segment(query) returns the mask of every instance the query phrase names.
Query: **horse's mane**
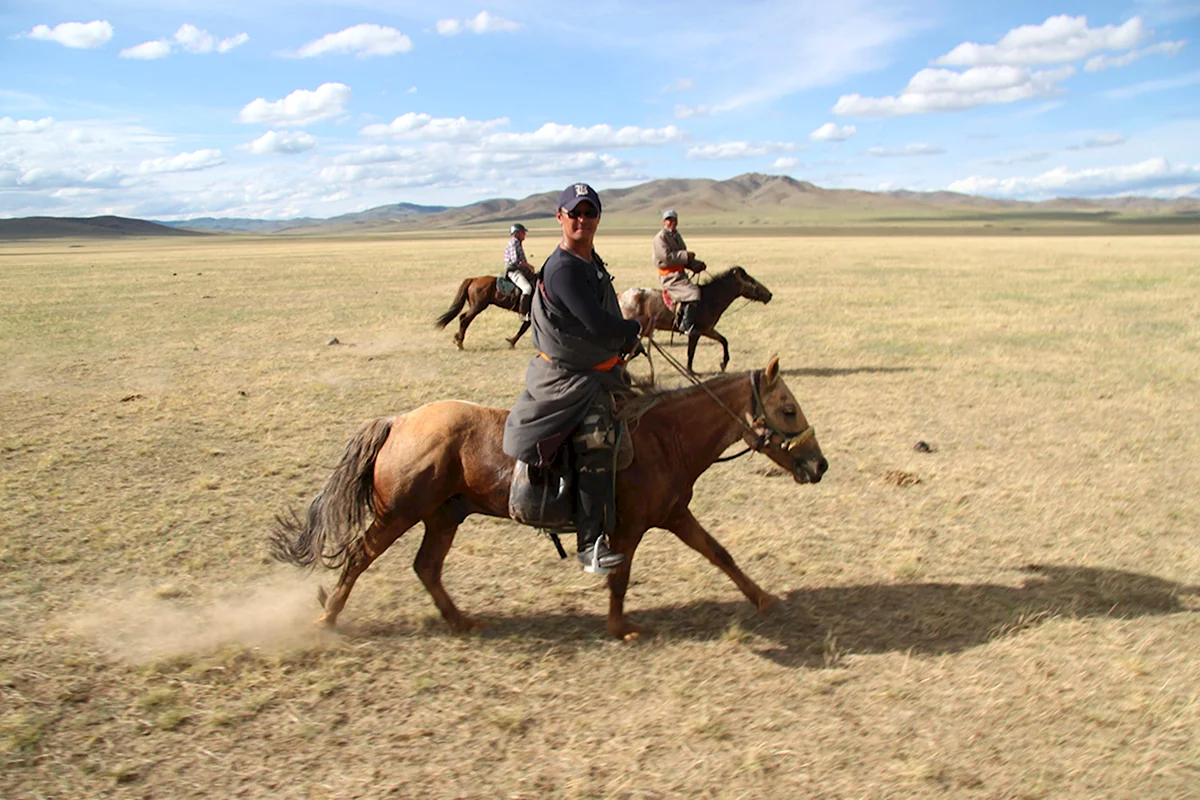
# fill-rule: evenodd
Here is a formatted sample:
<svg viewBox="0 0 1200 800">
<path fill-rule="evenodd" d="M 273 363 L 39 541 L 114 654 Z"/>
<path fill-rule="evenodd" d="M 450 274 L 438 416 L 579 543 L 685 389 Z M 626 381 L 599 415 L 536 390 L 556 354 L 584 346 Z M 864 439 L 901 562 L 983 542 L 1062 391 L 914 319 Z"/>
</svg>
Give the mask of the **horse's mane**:
<svg viewBox="0 0 1200 800">
<path fill-rule="evenodd" d="M 717 376 L 696 384 L 673 389 L 657 390 L 634 389 L 630 395 L 618 400 L 616 414 L 617 419 L 624 421 L 636 420 L 658 404 L 675 402 L 705 391 L 705 385 L 711 390 L 720 385 L 738 380 L 748 380 L 751 372 L 740 372 Z"/>
<path fill-rule="evenodd" d="M 732 276 L 735 270 L 742 269 L 740 266 L 735 265 L 718 273 L 711 275 L 711 279 L 707 283 L 714 283 L 727 280 Z M 702 287 L 707 284 L 702 284 L 701 289 Z"/>
</svg>

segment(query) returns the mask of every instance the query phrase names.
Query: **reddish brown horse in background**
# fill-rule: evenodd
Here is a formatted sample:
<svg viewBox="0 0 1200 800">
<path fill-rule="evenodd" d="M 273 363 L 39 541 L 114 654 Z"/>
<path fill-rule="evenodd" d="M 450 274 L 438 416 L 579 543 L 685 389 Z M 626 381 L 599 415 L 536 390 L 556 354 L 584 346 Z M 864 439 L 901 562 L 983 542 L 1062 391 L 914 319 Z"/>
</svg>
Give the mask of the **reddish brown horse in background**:
<svg viewBox="0 0 1200 800">
<path fill-rule="evenodd" d="M 474 513 L 507 518 L 509 488 L 515 461 L 500 448 L 507 411 L 449 399 L 431 403 L 399 416 L 379 418 L 364 425 L 347 446 L 341 460 L 311 504 L 305 518 L 280 519 L 270 543 L 274 558 L 303 567 L 322 565 L 342 572 L 331 594 L 318 593 L 324 611 L 318 622 L 333 626 L 359 576 L 402 535 L 418 522 L 424 522 L 424 536 L 413 567 L 450 627 L 462 632 L 483 626 L 460 612 L 442 585 L 442 566 L 462 520 Z M 632 639 L 643 630 L 625 619 L 624 605 L 634 554 L 645 532 L 652 526 L 669 530 L 727 574 L 757 609 L 764 610 L 778 601 L 739 570 L 732 557 L 696 520 L 689 508 L 695 482 L 730 445 L 741 439 L 789 472 L 797 483 L 819 483 L 828 466 L 806 417 L 780 375 L 778 358 L 772 358 L 765 370 L 721 376 L 684 389 L 633 399 L 623 413 L 631 415 L 635 454 L 631 465 L 617 474 L 618 525 L 610 540 L 614 550 L 626 556 L 626 564 L 608 576 L 610 599 L 606 630 L 613 636 Z"/>
<path fill-rule="evenodd" d="M 444 328 L 457 314 L 459 319 L 459 331 L 452 337 L 458 349 L 462 350 L 466 331 L 473 320 L 491 304 L 513 312 L 519 312 L 520 290 L 515 290 L 509 293 L 503 293 L 498 289 L 498 277 L 489 275 L 466 279 L 462 282 L 448 311 L 439 317 L 434 325 L 439 328 Z M 506 340 L 512 349 L 531 324 L 523 319 L 520 328 L 514 336 Z M 468 310 L 460 314 L 465 304 Z"/>
<path fill-rule="evenodd" d="M 687 358 L 687 370 L 692 373 L 694 356 L 699 337 L 704 336 L 720 343 L 723 349 L 720 371 L 724 372 L 730 359 L 728 342 L 714 327 L 732 302 L 740 297 L 766 304 L 772 299 L 773 294 L 740 266 L 735 266 L 711 278 L 711 282 L 699 286 L 701 297 L 695 323 L 696 332 L 688 337 Z M 621 293 L 618 298 L 623 316 L 628 319 L 650 320 L 651 324 L 647 336 L 652 336 L 654 329 L 677 330 L 674 310 L 666 307 L 661 289 L 631 288 Z M 653 367 L 651 363 L 651 377 L 653 377 Z"/>
</svg>

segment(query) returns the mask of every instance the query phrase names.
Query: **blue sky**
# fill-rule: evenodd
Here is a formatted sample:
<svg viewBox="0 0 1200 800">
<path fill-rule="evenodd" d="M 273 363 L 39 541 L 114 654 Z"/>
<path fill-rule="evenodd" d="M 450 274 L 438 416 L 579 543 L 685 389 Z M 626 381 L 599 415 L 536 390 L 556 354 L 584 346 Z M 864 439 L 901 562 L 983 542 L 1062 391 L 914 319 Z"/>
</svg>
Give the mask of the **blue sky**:
<svg viewBox="0 0 1200 800">
<path fill-rule="evenodd" d="M 659 178 L 726 178 L 749 171 L 784 174 L 828 188 L 942 190 L 1033 200 L 1062 196 L 1200 196 L 1200 0 L 975 3 L 887 0 L 692 2 L 414 2 L 407 0 L 10 0 L 0 3 L 0 216 L 117 214 L 145 218 L 330 216 L 396 202 L 459 205 L 494 197 L 522 197 L 584 179 L 603 190 Z"/>
</svg>

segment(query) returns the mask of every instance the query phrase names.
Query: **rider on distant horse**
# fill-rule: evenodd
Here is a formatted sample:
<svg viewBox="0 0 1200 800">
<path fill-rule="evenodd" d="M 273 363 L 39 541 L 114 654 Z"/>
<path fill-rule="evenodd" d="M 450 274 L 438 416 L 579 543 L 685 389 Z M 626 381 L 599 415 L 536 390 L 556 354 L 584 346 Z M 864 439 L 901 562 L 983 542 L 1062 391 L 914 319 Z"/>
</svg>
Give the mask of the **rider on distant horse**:
<svg viewBox="0 0 1200 800">
<path fill-rule="evenodd" d="M 654 259 L 661 285 L 675 302 L 681 305 L 679 330 L 685 334 L 693 333 L 697 309 L 701 297 L 699 287 L 693 284 L 685 269 L 697 273 L 706 269 L 705 262 L 695 259 L 695 253 L 687 249 L 681 234 L 677 233 L 678 217 L 676 210 L 670 209 L 663 212 L 663 226 L 656 235 L 654 241 Z"/>
<path fill-rule="evenodd" d="M 594 188 L 578 182 L 560 193 L 556 217 L 564 233 L 561 242 L 544 264 L 532 308 L 533 337 L 537 352 L 527 367 L 525 391 L 518 398 L 505 424 L 503 452 L 532 465 L 549 466 L 561 444 L 570 438 L 577 489 L 575 513 L 579 561 L 587 572 L 605 574 L 625 563 L 623 555 L 611 552 L 605 537 L 615 529 L 614 452 L 617 442 L 612 394 L 626 391 L 630 385 L 623 356 L 639 348 L 640 322 L 622 319 L 609 272 L 592 247 L 602 207 Z"/>
<path fill-rule="evenodd" d="M 510 228 L 510 238 L 504 254 L 505 268 L 505 273 L 521 292 L 519 312 L 524 321 L 529 319 L 533 288 L 536 279 L 532 265 L 527 261 L 523 248 L 523 242 L 527 234 L 527 228 L 522 223 L 515 223 Z"/>
</svg>

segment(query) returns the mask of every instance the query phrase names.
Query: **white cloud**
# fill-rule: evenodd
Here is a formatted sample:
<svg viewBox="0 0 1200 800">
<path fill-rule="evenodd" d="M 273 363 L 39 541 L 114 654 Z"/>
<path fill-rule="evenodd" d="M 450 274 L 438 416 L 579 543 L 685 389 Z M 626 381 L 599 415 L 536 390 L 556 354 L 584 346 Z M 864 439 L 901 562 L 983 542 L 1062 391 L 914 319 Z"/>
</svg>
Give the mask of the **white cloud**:
<svg viewBox="0 0 1200 800">
<path fill-rule="evenodd" d="M 852 125 L 840 126 L 832 122 L 827 122 L 809 134 L 810 139 L 816 141 L 844 141 L 856 135 L 857 131 L 856 126 Z"/>
<path fill-rule="evenodd" d="M 226 53 L 249 40 L 248 34 L 244 33 L 221 40 L 216 39 L 213 35 L 190 24 L 184 23 L 175 33 L 172 39 L 162 39 L 149 41 L 121 50 L 119 54 L 121 58 L 144 60 L 156 60 L 167 56 L 178 46 L 187 52 L 195 54 L 205 54 L 213 52 Z"/>
<path fill-rule="evenodd" d="M 228 52 L 234 48 L 249 41 L 249 35 L 244 32 L 222 40 L 217 45 L 217 52 L 223 54 Z"/>
<path fill-rule="evenodd" d="M 1033 71 L 1025 67 L 1005 66 L 973 67 L 961 73 L 950 70 L 927 68 L 917 73 L 899 95 L 878 98 L 864 97 L 857 94 L 841 96 L 831 111 L 836 115 L 894 116 L 969 109 L 982 105 L 1007 103 L 1062 93 L 1060 82 L 1075 73 L 1074 67 L 1069 66 L 1047 71 Z"/>
<path fill-rule="evenodd" d="M 752 143 L 744 141 L 735 141 L 716 144 L 710 144 L 692 147 L 686 153 L 687 159 L 700 160 L 725 160 L 758 157 L 772 153 L 785 152 L 795 149 L 795 144 L 783 142 L 770 142 Z"/>
<path fill-rule="evenodd" d="M 466 30 L 478 34 L 513 31 L 521 27 L 518 23 L 490 14 L 485 9 L 473 18 L 461 20 L 455 19 L 444 19 L 437 21 L 435 27 L 438 33 L 444 36 L 454 36 Z"/>
<path fill-rule="evenodd" d="M 352 93 L 349 87 L 340 83 L 326 83 L 314 90 L 296 90 L 281 100 L 272 102 L 258 98 L 246 105 L 238 114 L 237 121 L 247 123 L 259 123 L 304 126 L 339 115 L 349 101 Z"/>
<path fill-rule="evenodd" d="M 773 161 L 772 168 L 777 169 L 791 169 L 802 166 L 801 162 L 797 159 L 793 157 L 781 157 Z"/>
<path fill-rule="evenodd" d="M 171 53 L 171 43 L 166 40 L 153 40 L 123 49 L 118 54 L 120 58 L 140 60 L 155 60 L 165 57 Z"/>
<path fill-rule="evenodd" d="M 296 56 L 302 58 L 317 57 L 328 53 L 345 54 L 353 53 L 359 58 L 393 55 L 399 53 L 406 53 L 412 50 L 412 41 L 408 36 L 393 28 L 372 24 L 359 24 L 334 33 L 328 34 L 304 45 L 297 51 Z"/>
<path fill-rule="evenodd" d="M 535 132 L 513 134 L 507 133 L 493 134 L 484 141 L 487 146 L 499 149 L 579 151 L 591 148 L 628 148 L 660 145 L 681 140 L 685 134 L 673 125 L 657 129 L 651 129 L 628 126 L 616 129 L 606 123 L 585 128 L 548 122 Z"/>
<path fill-rule="evenodd" d="M 660 91 L 662 93 L 666 93 L 690 91 L 694 88 L 693 81 L 688 78 L 681 78 L 675 83 L 664 86 Z"/>
<path fill-rule="evenodd" d="M 0 135 L 38 133 L 47 130 L 54 122 L 53 118 L 47 117 L 36 120 L 15 120 L 9 117 L 0 117 Z"/>
<path fill-rule="evenodd" d="M 888 158 L 893 157 L 906 157 L 936 155 L 945 153 L 944 148 L 925 143 L 913 143 L 900 148 L 888 148 L 880 146 L 870 147 L 867 152 L 872 156 Z"/>
<path fill-rule="evenodd" d="M 1180 41 L 1162 42 L 1145 48 L 1135 49 L 1117 57 L 1102 55 L 1094 56 L 1087 61 L 1083 69 L 1088 72 L 1098 72 L 1110 68 L 1117 68 L 1126 66 L 1148 55 L 1159 54 L 1170 56 L 1177 55 L 1186 45 L 1185 39 Z"/>
<path fill-rule="evenodd" d="M 705 117 L 712 113 L 712 109 L 709 105 L 688 106 L 679 104 L 674 107 L 674 117 L 681 120 L 696 117 Z"/>
<path fill-rule="evenodd" d="M 175 41 L 187 52 L 199 54 L 213 52 L 225 53 L 249 40 L 248 34 L 244 33 L 219 41 L 208 32 L 197 28 L 191 24 L 185 23 L 174 34 Z"/>
<path fill-rule="evenodd" d="M 1085 196 L 1098 196 L 1153 192 L 1168 194 L 1185 194 L 1200 183 L 1200 164 L 1194 165 L 1183 164 L 1172 166 L 1165 158 L 1153 158 L 1135 164 L 1071 171 L 1065 167 L 1059 167 L 1033 177 L 993 178 L 974 176 L 950 183 L 950 191 L 1010 197 L 1045 197 L 1070 195 Z"/>
<path fill-rule="evenodd" d="M 277 131 L 271 130 L 249 143 L 245 148 L 252 153 L 258 155 L 285 154 L 295 154 L 313 149 L 317 143 L 316 138 L 304 132 L 296 131 Z"/>
<path fill-rule="evenodd" d="M 182 153 L 172 157 L 164 157 L 145 160 L 140 163 L 138 171 L 143 174 L 157 174 L 196 171 L 216 166 L 224 162 L 223 154 L 217 149 L 205 149 L 187 153 Z"/>
<path fill-rule="evenodd" d="M 96 20 L 87 23 L 71 22 L 63 23 L 51 28 L 46 25 L 37 25 L 26 35 L 30 38 L 56 42 L 70 48 L 81 49 L 92 49 L 106 44 L 113 37 L 113 26 L 107 21 Z"/>
<path fill-rule="evenodd" d="M 1151 35 L 1140 17 L 1134 17 L 1119 26 L 1110 25 L 1100 28 L 1088 28 L 1086 16 L 1075 17 L 1060 15 L 1051 17 L 1040 25 L 1026 25 L 1010 30 L 996 45 L 984 45 L 968 42 L 959 45 L 945 55 L 934 60 L 935 64 L 953 66 L 971 66 L 1002 65 L 1023 66 L 1059 64 L 1082 59 L 1103 51 L 1123 51 L 1136 47 Z"/>
<path fill-rule="evenodd" d="M 373 137 L 386 136 L 399 139 L 411 139 L 441 141 L 479 141 L 491 130 L 509 124 L 508 118 L 500 118 L 488 121 L 469 120 L 463 117 L 455 118 L 434 118 L 427 114 L 409 112 L 395 118 L 391 123 L 384 124 L 380 123 L 367 126 L 359 132 L 363 135 Z"/>
</svg>

